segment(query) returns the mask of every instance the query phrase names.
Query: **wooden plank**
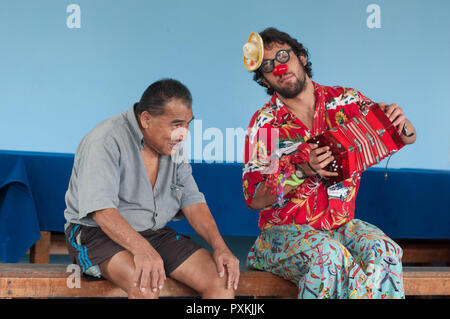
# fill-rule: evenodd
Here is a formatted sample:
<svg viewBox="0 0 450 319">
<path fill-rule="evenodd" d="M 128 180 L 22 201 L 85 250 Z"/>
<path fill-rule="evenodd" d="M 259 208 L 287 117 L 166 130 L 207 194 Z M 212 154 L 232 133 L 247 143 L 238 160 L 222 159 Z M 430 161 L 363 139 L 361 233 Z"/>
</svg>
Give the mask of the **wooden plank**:
<svg viewBox="0 0 450 319">
<path fill-rule="evenodd" d="M 413 240 L 401 239 L 396 241 L 403 250 L 403 254 L 402 263 L 445 263 L 450 264 L 450 240 Z"/>
<path fill-rule="evenodd" d="M 270 273 L 261 271 L 243 271 L 241 273 L 238 288 L 236 292 L 236 296 L 248 296 L 271 297 L 288 297 L 297 296 L 298 290 L 295 284 L 290 282 Z"/>
<path fill-rule="evenodd" d="M 0 298 L 18 298 L 29 297 L 33 298 L 52 297 L 126 297 L 126 292 L 106 281 L 88 281 L 82 277 L 80 288 L 68 288 L 67 281 L 68 277 L 71 273 L 66 271 L 68 265 L 11 264 L 0 264 Z M 404 286 L 406 295 L 450 295 L 450 267 L 404 267 Z M 242 271 L 241 277 L 236 296 L 253 296 L 271 298 L 289 297 L 294 299 L 297 295 L 297 289 L 294 284 L 270 273 L 259 271 Z M 197 292 L 186 286 L 168 277 L 160 295 L 161 297 L 180 296 L 198 296 Z"/>
<path fill-rule="evenodd" d="M 450 267 L 403 267 L 404 275 L 404 288 L 407 295 L 450 295 Z"/>
<path fill-rule="evenodd" d="M 48 264 L 50 261 L 50 254 L 51 236 L 51 232 L 45 231 L 41 231 L 40 234 L 41 234 L 41 238 L 30 248 L 30 255 L 29 259 L 30 263 L 41 264 Z"/>
<path fill-rule="evenodd" d="M 80 284 L 80 288 L 68 288 L 67 279 L 71 272 L 66 272 L 67 265 L 55 265 L 19 264 L 0 264 L 0 298 L 7 298 L 30 297 L 34 298 L 47 297 L 126 297 L 126 292 L 106 281 L 91 281 L 81 278 Z M 240 285 L 235 295 L 242 296 L 288 297 L 295 295 L 297 290 L 295 285 L 279 277 L 266 272 L 254 271 L 246 271 L 241 274 Z M 160 293 L 160 297 L 177 296 L 198 296 L 199 294 L 190 288 L 179 282 L 168 277 L 163 289 Z"/>
</svg>

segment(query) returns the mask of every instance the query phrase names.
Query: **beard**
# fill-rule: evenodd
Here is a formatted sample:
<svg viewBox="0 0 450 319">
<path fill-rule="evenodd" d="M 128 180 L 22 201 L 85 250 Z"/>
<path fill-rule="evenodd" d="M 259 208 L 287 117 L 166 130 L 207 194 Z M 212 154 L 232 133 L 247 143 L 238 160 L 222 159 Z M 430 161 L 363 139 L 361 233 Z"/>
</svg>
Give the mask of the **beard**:
<svg viewBox="0 0 450 319">
<path fill-rule="evenodd" d="M 284 84 L 284 86 L 278 85 L 278 83 L 271 83 L 272 88 L 282 97 L 290 99 L 296 97 L 296 96 L 304 91 L 306 87 L 306 73 L 303 65 L 301 63 L 301 65 L 303 69 L 303 78 L 298 78 L 302 75 L 298 75 L 288 72 L 285 74 L 289 74 L 293 75 L 295 81 L 294 81 Z"/>
</svg>

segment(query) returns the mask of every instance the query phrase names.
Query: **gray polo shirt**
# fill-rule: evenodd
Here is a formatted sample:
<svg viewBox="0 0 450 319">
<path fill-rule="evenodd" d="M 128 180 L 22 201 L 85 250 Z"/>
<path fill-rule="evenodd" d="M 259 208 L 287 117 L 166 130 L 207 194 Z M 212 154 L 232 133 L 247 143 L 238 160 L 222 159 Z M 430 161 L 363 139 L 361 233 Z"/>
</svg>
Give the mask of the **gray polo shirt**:
<svg viewBox="0 0 450 319">
<path fill-rule="evenodd" d="M 73 169 L 65 199 L 66 207 L 64 214 L 66 219 L 65 229 L 71 223 L 98 227 L 97 223 L 92 219 L 92 213 L 98 210 L 115 207 L 136 231 L 151 229 L 155 230 L 164 227 L 170 220 L 183 218 L 180 209 L 205 201 L 204 195 L 200 192 L 192 175 L 192 167 L 185 161 L 179 163 L 170 156 L 160 155 L 158 175 L 153 189 L 150 182 L 143 161 L 141 153 L 145 143 L 132 107 L 127 111 L 104 121 L 98 125 L 83 138 L 75 154 Z"/>
</svg>

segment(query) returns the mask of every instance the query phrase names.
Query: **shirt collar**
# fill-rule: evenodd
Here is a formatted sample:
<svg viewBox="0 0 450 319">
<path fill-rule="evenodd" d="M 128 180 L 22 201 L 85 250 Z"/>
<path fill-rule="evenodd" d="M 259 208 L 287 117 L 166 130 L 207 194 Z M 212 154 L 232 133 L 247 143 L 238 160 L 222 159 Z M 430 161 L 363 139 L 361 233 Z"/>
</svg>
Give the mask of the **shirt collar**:
<svg viewBox="0 0 450 319">
<path fill-rule="evenodd" d="M 141 151 L 144 147 L 145 143 L 144 138 L 138 123 L 137 120 L 134 110 L 134 105 L 133 107 L 126 111 L 125 116 L 128 122 L 129 127 L 131 132 L 132 132 L 136 144 L 140 147 Z"/>
<path fill-rule="evenodd" d="M 284 104 L 279 98 L 275 92 L 270 101 L 271 106 L 274 112 L 274 117 L 275 115 L 276 120 L 280 125 L 286 122 L 287 118 L 285 117 L 291 114 L 290 112 Z"/>
<path fill-rule="evenodd" d="M 316 100 L 315 114 L 314 117 L 313 130 L 312 128 L 313 135 L 317 135 L 323 132 L 326 128 L 325 116 L 326 90 L 319 84 L 313 81 L 311 81 L 314 87 L 314 92 Z M 271 106 L 274 111 L 275 118 L 280 125 L 286 122 L 288 118 L 292 119 L 296 117 L 291 113 L 283 102 L 279 98 L 276 93 L 271 97 L 270 102 Z M 305 132 L 309 133 L 309 130 L 305 127 Z"/>
</svg>

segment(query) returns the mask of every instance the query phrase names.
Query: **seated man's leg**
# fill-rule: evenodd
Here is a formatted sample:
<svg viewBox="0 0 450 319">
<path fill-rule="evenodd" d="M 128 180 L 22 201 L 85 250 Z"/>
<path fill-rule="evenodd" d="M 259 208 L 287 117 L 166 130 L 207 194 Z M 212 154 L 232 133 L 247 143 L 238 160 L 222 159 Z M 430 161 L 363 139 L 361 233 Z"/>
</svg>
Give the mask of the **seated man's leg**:
<svg viewBox="0 0 450 319">
<path fill-rule="evenodd" d="M 133 277 L 135 267 L 134 266 L 134 256 L 128 251 L 124 250 L 117 253 L 112 257 L 99 264 L 103 277 L 115 284 L 127 292 L 129 299 L 155 299 L 159 297 L 159 290 L 154 292 L 150 289 L 143 291 L 141 291 L 139 286 L 134 286 Z"/>
<path fill-rule="evenodd" d="M 166 276 L 169 276 L 186 284 L 202 294 L 206 298 L 234 298 L 234 289 L 226 289 L 226 274 L 223 278 L 218 277 L 217 267 L 210 253 L 197 244 L 182 235 L 178 234 L 168 227 L 156 231 L 148 230 L 140 233 L 156 250 L 163 260 Z M 75 262 L 81 266 L 84 272 L 89 266 L 96 265 L 100 267 L 101 275 L 127 292 L 129 298 L 158 298 L 160 291 L 154 292 L 149 289 L 143 292 L 139 288 L 134 286 L 133 276 L 134 272 L 134 256 L 110 239 L 100 228 L 75 225 L 66 231 L 66 235 L 69 252 Z"/>
<path fill-rule="evenodd" d="M 374 298 L 404 298 L 403 280 L 402 271 L 402 251 L 401 247 L 383 233 L 379 228 L 361 220 L 355 219 L 339 229 L 335 232 L 335 238 L 344 244 L 350 252 L 358 265 L 353 276 L 357 287 L 360 284 L 365 286 L 366 294 Z"/>
<path fill-rule="evenodd" d="M 150 291 L 141 292 L 139 287 L 134 287 L 133 281 L 134 265 L 134 259 L 131 253 L 127 251 L 109 238 L 99 227 L 89 227 L 71 224 L 66 231 L 66 238 L 69 254 L 75 263 L 81 267 L 83 272 L 88 273 L 90 269 L 99 267 L 102 277 L 112 282 L 127 292 L 129 298 L 158 298 L 158 292 L 154 293 Z M 98 270 L 94 276 L 99 276 Z"/>
<path fill-rule="evenodd" d="M 248 256 L 248 266 L 271 272 L 297 284 L 299 291 L 298 298 L 348 298 L 348 266 L 353 264 L 352 257 L 343 245 L 332 239 L 327 231 L 319 231 L 307 225 L 287 225 L 283 226 L 276 226 L 264 231 L 257 239 Z"/>
<path fill-rule="evenodd" d="M 167 277 L 170 277 L 183 283 L 200 293 L 203 298 L 234 298 L 234 289 L 226 289 L 227 276 L 220 278 L 217 271 L 217 267 L 210 252 L 188 238 L 182 235 L 177 233 L 169 227 L 164 227 L 156 232 L 156 235 L 147 236 L 146 232 L 140 233 L 147 238 L 160 255 L 164 262 L 164 266 Z"/>
<path fill-rule="evenodd" d="M 226 290 L 226 275 L 222 279 L 218 276 L 216 264 L 213 260 L 212 256 L 208 251 L 184 236 L 177 233 L 167 226 L 157 231 L 148 230 L 140 233 L 155 249 L 160 255 L 163 260 L 166 274 L 165 275 L 184 283 L 200 293 L 205 298 L 234 298 L 234 290 L 230 289 Z M 123 251 L 118 253 L 100 265 L 103 276 L 128 292 L 130 298 L 158 298 L 158 292 L 147 291 L 143 292 L 133 285 L 134 261 L 132 254 L 127 251 Z"/>
<path fill-rule="evenodd" d="M 199 292 L 203 298 L 225 299 L 234 298 L 234 288 L 226 289 L 227 281 L 227 274 L 220 278 L 217 270 L 217 266 L 210 252 L 203 248 L 201 248 L 195 252 L 172 272 L 168 276 L 181 282 Z"/>
</svg>

